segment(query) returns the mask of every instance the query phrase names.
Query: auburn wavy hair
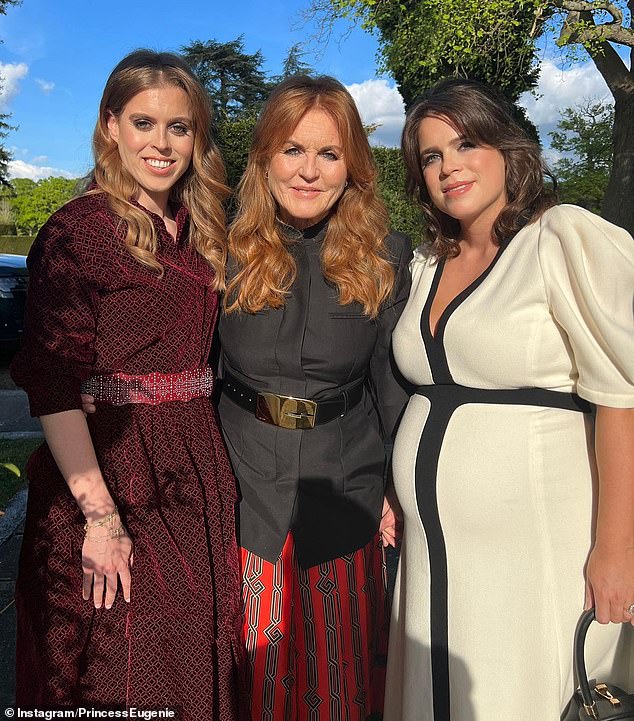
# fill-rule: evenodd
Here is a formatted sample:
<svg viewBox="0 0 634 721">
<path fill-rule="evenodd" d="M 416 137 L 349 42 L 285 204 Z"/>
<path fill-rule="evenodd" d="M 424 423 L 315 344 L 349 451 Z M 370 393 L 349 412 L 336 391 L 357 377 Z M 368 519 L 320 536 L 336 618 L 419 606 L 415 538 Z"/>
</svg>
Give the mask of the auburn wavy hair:
<svg viewBox="0 0 634 721">
<path fill-rule="evenodd" d="M 525 225 L 538 219 L 544 211 L 556 203 L 555 193 L 545 187 L 544 176 L 552 177 L 543 162 L 539 145 L 532 140 L 514 118 L 513 106 L 500 92 L 478 81 L 458 78 L 451 78 L 439 82 L 416 101 L 408 111 L 402 135 L 402 151 L 407 173 L 407 188 L 409 195 L 421 205 L 426 222 L 426 238 L 435 257 L 455 257 L 460 253 L 459 242 L 460 226 L 458 221 L 435 208 L 427 191 L 421 163 L 419 139 L 419 127 L 425 117 L 436 117 L 446 121 L 460 134 L 477 144 L 490 146 L 500 151 L 504 158 L 507 204 L 497 217 L 493 227 L 493 240 L 498 245 L 508 240 Z"/>
<path fill-rule="evenodd" d="M 387 211 L 378 196 L 376 184 L 377 172 L 364 128 L 353 98 L 341 83 L 330 77 L 292 76 L 278 85 L 271 94 L 261 113 L 255 128 L 246 169 L 237 189 L 237 212 L 228 234 L 229 253 L 236 272 L 228 281 L 225 302 L 227 312 L 240 310 L 251 313 L 267 308 L 281 308 L 296 276 L 296 264 L 288 248 L 290 241 L 284 236 L 276 219 L 278 208 L 268 186 L 267 175 L 273 154 L 279 152 L 305 114 L 317 107 L 331 116 L 338 129 L 347 171 L 347 183 L 342 194 L 332 209 L 321 251 L 321 264 L 325 278 L 337 288 L 341 306 L 358 300 L 368 317 L 376 317 L 382 304 L 390 295 L 394 281 L 394 269 L 389 261 L 385 241 L 389 228 Z"/>
<path fill-rule="evenodd" d="M 110 208 L 127 226 L 125 243 L 132 256 L 161 275 L 164 269 L 156 257 L 158 241 L 154 226 L 148 215 L 130 201 L 138 197 L 139 185 L 122 163 L 117 145 L 110 135 L 107 122 L 111 116 L 119 117 L 127 103 L 138 93 L 155 87 L 170 86 L 181 88 L 187 94 L 191 107 L 194 142 L 192 158 L 189 168 L 171 189 L 170 200 L 182 203 L 190 211 L 189 244 L 210 263 L 215 272 L 213 287 L 218 290 L 224 290 L 227 252 L 226 239 L 226 222 L 223 202 L 230 195 L 225 183 L 225 167 L 210 132 L 212 117 L 211 105 L 207 93 L 184 60 L 176 54 L 139 49 L 126 56 L 113 70 L 107 81 L 100 104 L 99 115 L 93 136 L 94 171 L 91 176 L 98 187 L 87 192 L 92 193 L 104 192 L 107 196 Z"/>
</svg>

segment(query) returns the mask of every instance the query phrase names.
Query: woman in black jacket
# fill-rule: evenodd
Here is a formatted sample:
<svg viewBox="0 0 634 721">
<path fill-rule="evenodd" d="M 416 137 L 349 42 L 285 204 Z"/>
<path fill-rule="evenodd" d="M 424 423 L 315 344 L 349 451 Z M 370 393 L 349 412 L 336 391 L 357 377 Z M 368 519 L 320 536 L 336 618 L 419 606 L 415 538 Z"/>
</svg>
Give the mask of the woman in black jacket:
<svg viewBox="0 0 634 721">
<path fill-rule="evenodd" d="M 229 232 L 230 259 L 225 313 L 220 326 L 224 377 L 220 408 L 223 429 L 241 491 L 239 540 L 242 550 L 246 640 L 250 664 L 252 718 L 280 721 L 311 718 L 362 721 L 382 709 L 386 619 L 382 545 L 394 542 L 394 516 L 384 496 L 385 444 L 390 438 L 408 396 L 393 374 L 390 356 L 391 333 L 408 296 L 411 248 L 405 236 L 389 232 L 387 212 L 376 194 L 376 168 L 356 106 L 347 90 L 332 78 L 293 77 L 275 88 L 256 126 L 246 171 L 238 188 L 238 212 Z"/>
</svg>

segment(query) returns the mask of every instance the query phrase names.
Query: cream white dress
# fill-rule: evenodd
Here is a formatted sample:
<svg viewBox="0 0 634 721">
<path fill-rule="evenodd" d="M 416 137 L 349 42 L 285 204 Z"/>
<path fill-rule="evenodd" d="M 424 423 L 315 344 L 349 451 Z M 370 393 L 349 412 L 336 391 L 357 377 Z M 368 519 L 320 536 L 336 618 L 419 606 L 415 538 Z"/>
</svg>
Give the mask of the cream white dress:
<svg viewBox="0 0 634 721">
<path fill-rule="evenodd" d="M 574 627 L 584 602 L 584 564 L 591 546 L 596 477 L 589 403 L 634 408 L 634 240 L 624 231 L 579 207 L 559 205 L 522 230 L 500 250 L 488 269 L 447 307 L 432 338 L 428 313 L 444 266 L 417 251 L 412 262 L 413 291 L 392 338 L 397 364 L 407 379 L 419 387 L 409 402 L 396 439 L 393 457 L 395 487 L 404 512 L 404 533 L 393 607 L 384 721 L 556 721 L 573 691 L 571 652 Z M 612 625 L 592 628 L 588 644 L 588 672 L 633 689 L 632 627 Z"/>
</svg>

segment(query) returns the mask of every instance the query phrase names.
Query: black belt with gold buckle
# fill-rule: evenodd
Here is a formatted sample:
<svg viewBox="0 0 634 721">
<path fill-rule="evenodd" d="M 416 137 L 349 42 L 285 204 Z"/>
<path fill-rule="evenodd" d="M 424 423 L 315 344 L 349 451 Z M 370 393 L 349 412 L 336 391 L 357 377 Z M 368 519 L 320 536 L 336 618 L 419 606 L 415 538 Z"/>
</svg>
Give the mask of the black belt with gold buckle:
<svg viewBox="0 0 634 721">
<path fill-rule="evenodd" d="M 287 429 L 309 429 L 329 422 L 344 415 L 361 401 L 363 393 L 364 380 L 330 398 L 318 401 L 265 392 L 260 392 L 240 381 L 231 374 L 225 371 L 222 386 L 222 392 L 238 405 L 254 414 L 258 420 Z"/>
</svg>

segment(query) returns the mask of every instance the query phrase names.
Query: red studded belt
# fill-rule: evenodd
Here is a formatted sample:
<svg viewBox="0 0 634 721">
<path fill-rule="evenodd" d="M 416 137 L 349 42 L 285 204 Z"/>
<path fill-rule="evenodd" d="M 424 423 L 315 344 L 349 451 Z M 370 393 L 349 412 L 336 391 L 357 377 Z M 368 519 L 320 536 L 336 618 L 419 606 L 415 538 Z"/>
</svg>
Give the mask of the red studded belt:
<svg viewBox="0 0 634 721">
<path fill-rule="evenodd" d="M 212 395 L 214 380 L 211 367 L 206 367 L 172 373 L 153 372 L 143 375 L 132 375 L 124 373 L 117 373 L 92 376 L 82 384 L 81 391 L 94 397 L 96 401 L 105 402 L 114 405 L 136 404 L 140 403 L 154 405 L 171 401 L 188 401 L 195 398 Z"/>
</svg>

